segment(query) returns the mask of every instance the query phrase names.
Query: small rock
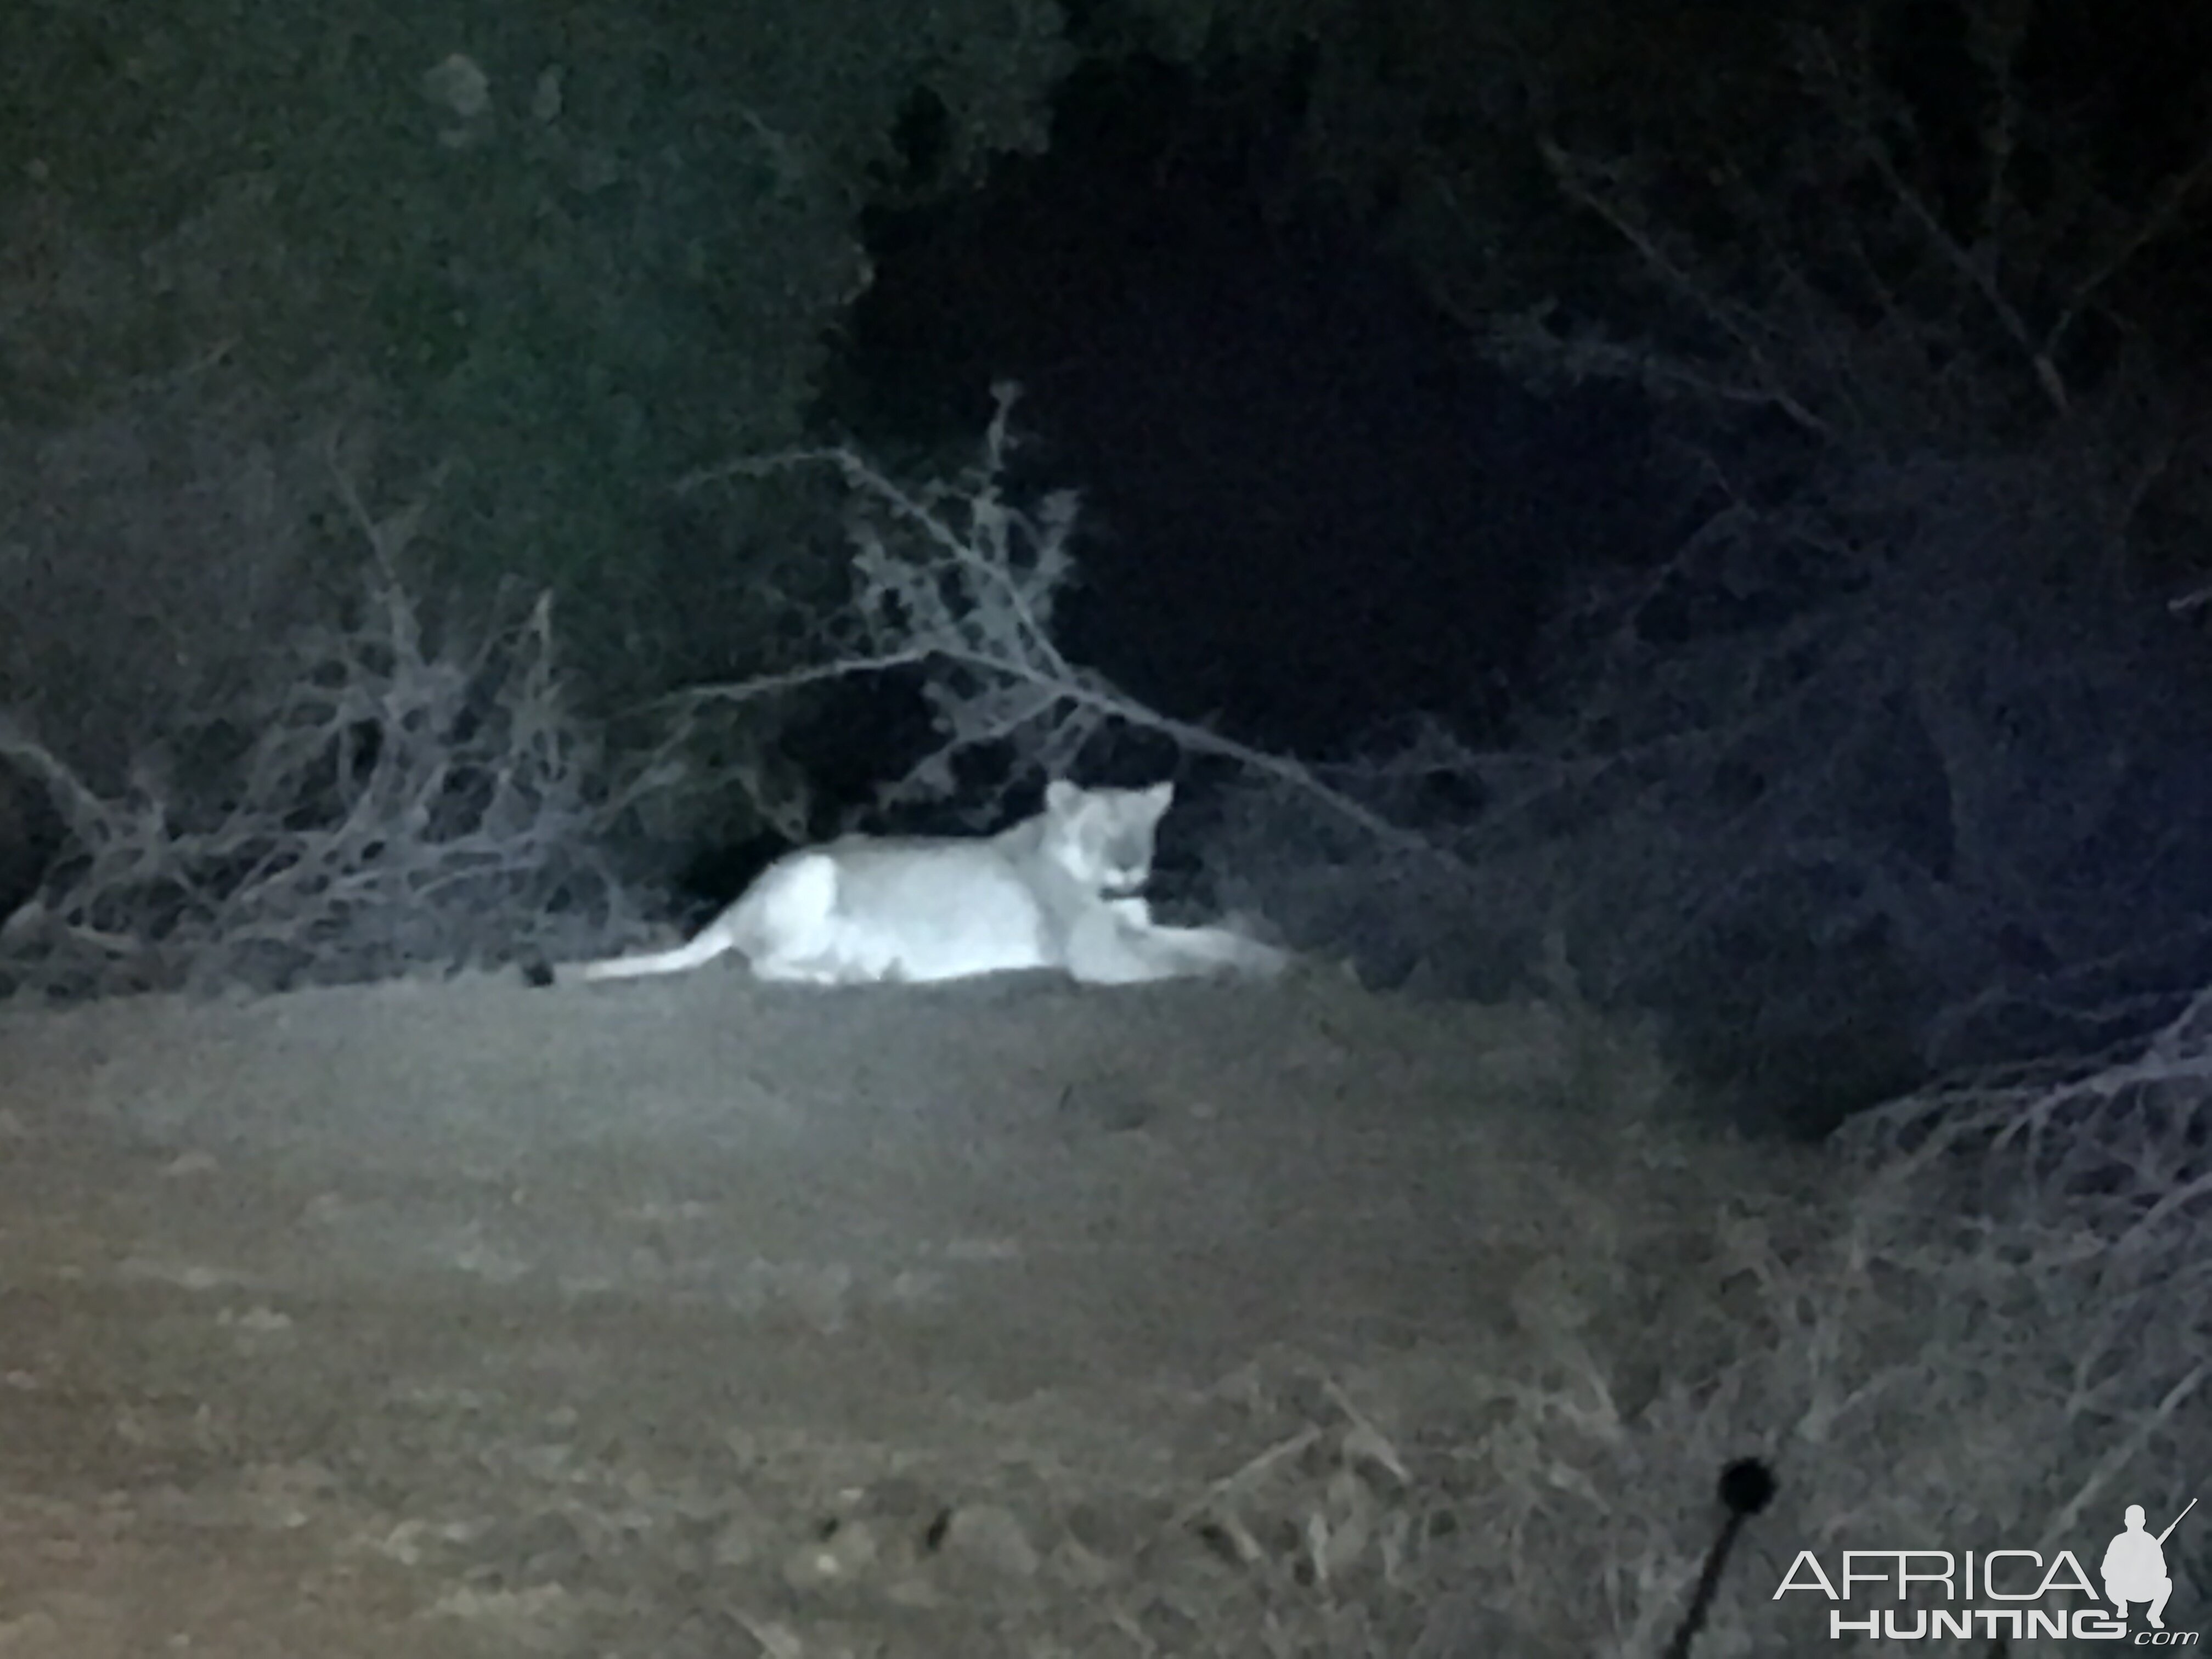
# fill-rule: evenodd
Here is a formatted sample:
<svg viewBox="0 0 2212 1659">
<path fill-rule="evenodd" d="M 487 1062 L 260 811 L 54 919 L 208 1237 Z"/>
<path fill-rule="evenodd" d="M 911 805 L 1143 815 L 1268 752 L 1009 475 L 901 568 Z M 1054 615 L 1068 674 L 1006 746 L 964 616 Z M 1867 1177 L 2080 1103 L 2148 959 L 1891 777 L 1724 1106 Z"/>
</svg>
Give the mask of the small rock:
<svg viewBox="0 0 2212 1659">
<path fill-rule="evenodd" d="M 711 1547 L 712 1559 L 720 1566 L 740 1567 L 751 1564 L 765 1553 L 769 1528 L 761 1516 L 748 1511 L 733 1515 L 717 1531 Z"/>
<path fill-rule="evenodd" d="M 963 1507 L 954 1512 L 944 1539 L 943 1552 L 951 1559 L 968 1561 L 1001 1577 L 1020 1578 L 1034 1577 L 1042 1564 L 1040 1555 L 1017 1516 L 1002 1505 L 985 1504 Z"/>
<path fill-rule="evenodd" d="M 820 1536 L 793 1551 L 785 1559 L 781 1576 L 793 1589 L 803 1591 L 823 1589 L 854 1583 L 877 1562 L 879 1551 L 875 1532 L 863 1522 L 851 1521 L 837 1524 Z"/>
</svg>

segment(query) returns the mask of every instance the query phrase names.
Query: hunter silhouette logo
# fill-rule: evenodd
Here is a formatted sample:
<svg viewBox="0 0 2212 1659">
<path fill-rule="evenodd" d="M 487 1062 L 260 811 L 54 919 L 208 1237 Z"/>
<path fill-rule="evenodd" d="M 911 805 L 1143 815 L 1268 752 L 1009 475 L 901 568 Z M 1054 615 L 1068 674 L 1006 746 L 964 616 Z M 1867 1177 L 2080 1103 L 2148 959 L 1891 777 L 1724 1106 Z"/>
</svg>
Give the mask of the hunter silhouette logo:
<svg viewBox="0 0 2212 1659">
<path fill-rule="evenodd" d="M 2106 1592 L 2121 1620 L 2128 1619 L 2130 1603 L 2139 1601 L 2148 1603 L 2148 1622 L 2152 1630 L 2164 1630 L 2162 1614 L 2172 1589 L 2163 1556 L 2163 1544 L 2197 1501 L 2193 1498 L 2165 1530 L 2153 1536 L 2145 1530 L 2146 1513 L 2142 1504 L 2130 1504 L 2124 1512 L 2124 1530 L 2112 1538 L 2100 1569 Z"/>
</svg>

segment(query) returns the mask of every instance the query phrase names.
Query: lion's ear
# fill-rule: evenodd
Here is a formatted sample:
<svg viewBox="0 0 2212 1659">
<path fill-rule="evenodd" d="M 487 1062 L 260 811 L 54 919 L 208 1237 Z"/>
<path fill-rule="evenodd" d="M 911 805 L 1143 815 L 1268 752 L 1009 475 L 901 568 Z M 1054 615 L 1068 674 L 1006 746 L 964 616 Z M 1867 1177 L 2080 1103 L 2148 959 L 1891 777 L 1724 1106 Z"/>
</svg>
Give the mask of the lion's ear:
<svg viewBox="0 0 2212 1659">
<path fill-rule="evenodd" d="M 1066 780 L 1054 779 L 1048 783 L 1045 793 L 1046 810 L 1056 817 L 1065 817 L 1079 801 L 1083 791 Z"/>
</svg>

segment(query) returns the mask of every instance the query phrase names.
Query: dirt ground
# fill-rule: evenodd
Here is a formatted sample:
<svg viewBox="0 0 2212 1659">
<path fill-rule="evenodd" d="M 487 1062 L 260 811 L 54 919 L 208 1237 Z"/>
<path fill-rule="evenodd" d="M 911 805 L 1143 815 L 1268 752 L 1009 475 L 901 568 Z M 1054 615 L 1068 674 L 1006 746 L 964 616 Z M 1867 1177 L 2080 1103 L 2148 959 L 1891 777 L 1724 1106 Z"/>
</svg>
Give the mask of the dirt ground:
<svg viewBox="0 0 2212 1659">
<path fill-rule="evenodd" d="M 1674 1184 L 1581 1097 L 1626 1074 L 1548 1013 L 1378 1000 L 1335 980 L 1099 991 L 1033 980 L 832 992 L 762 987 L 720 969 L 652 984 L 535 989 L 500 978 L 402 983 L 226 1004 L 151 999 L 0 1018 L 0 1642 L 3 1659 L 121 1656 L 921 1655 L 1285 1651 L 1301 1605 L 1362 1620 L 1357 1647 L 1410 1647 L 1424 1612 L 1383 1592 L 1449 1542 L 1449 1504 L 1407 1507 L 1392 1490 L 1423 1482 L 1472 1376 L 1527 1346 L 1591 1225 L 1664 1233 Z"/>
</svg>

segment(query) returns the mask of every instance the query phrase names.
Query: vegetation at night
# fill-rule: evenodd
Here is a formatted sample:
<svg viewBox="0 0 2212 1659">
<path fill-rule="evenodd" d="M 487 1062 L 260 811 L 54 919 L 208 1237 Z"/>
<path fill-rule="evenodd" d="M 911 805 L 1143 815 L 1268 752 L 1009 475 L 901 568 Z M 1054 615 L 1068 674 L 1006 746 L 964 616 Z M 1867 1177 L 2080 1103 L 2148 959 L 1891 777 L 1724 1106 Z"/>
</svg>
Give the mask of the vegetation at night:
<svg viewBox="0 0 2212 1659">
<path fill-rule="evenodd" d="M 1777 1650 L 1769 1583 L 1798 1547 L 2062 1548 L 2130 1502 L 2174 1515 L 2211 1457 L 2212 726 L 2203 621 L 2212 597 L 2212 130 L 2203 118 L 2212 26 L 2179 3 L 2116 12 L 2075 0 L 1854 0 L 1846 7 L 1615 0 L 1030 0 L 386 4 L 348 15 L 244 0 L 30 0 L 0 16 L 0 993 L 10 1018 L 85 1018 L 144 993 L 246 1000 L 531 969 L 642 942 L 715 855 L 881 830 L 981 831 L 1024 812 L 1048 777 L 1177 777 L 1164 905 L 1256 916 L 1308 965 L 1284 993 L 1302 1078 L 1390 1038 L 1305 1036 L 1434 1003 L 1458 1009 L 1498 1069 L 1454 1102 L 1511 1100 L 1592 1148 L 1525 1234 L 1499 1222 L 1495 1316 L 1440 1416 L 1384 1419 L 1320 1370 L 1253 1369 L 1202 1490 L 1149 1465 L 1130 1504 L 1218 1559 L 1183 1576 L 1085 1542 L 975 1544 L 1030 1595 L 1006 1630 L 1073 1643 L 1036 1586 L 1097 1592 L 1093 1638 L 1149 1651 L 1658 1653 L 1698 1581 L 1715 1470 L 1756 1455 L 1784 1479 L 1697 1640 L 1702 1659 Z M 1054 333 L 1118 307 L 1147 330 L 1141 243 L 1079 295 L 1050 291 L 1044 229 L 966 256 L 1042 369 L 959 386 L 884 340 L 959 332 L 890 275 L 997 203 L 1082 192 L 1066 156 L 1087 146 L 1304 246 L 1318 224 L 1383 260 L 1468 382 L 1632 439 L 1575 472 L 1580 491 L 1653 503 L 1620 545 L 1547 544 L 1498 576 L 1540 614 L 1495 656 L 1462 578 L 1509 543 L 1436 545 L 1410 598 L 1347 544 L 1316 599 L 1260 553 L 1194 617 L 1141 580 L 1190 546 L 1087 494 Z M 1350 741 L 1251 729 L 1161 668 L 1167 649 L 1105 614 L 1231 638 L 1273 605 L 1289 639 L 1351 634 L 1384 690 Z M 1184 464 L 1156 500 L 1207 486 L 1224 418 L 1195 393 L 1139 416 Z M 713 1510 L 718 1566 L 795 1586 Z M 2202 1606 L 2212 1579 L 2197 1531 L 2166 1557 Z M 1297 507 L 1258 492 L 1237 502 L 1261 548 Z M 1237 333 L 1245 267 L 1225 265 L 1206 325 Z M 1454 695 L 1389 700 L 1415 669 L 1443 651 Z M 1147 1133 L 1170 1088 L 1104 1111 Z M 739 1620 L 763 1651 L 807 1651 L 783 1626 Z M 701 1520 L 657 1491 L 655 1526 Z M 710 1079 L 759 1074 L 714 1048 Z"/>
</svg>

